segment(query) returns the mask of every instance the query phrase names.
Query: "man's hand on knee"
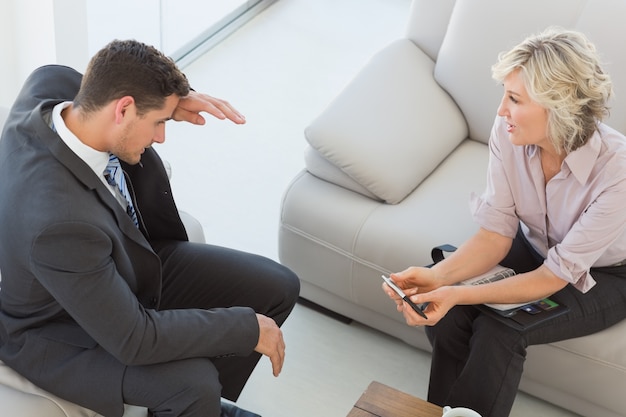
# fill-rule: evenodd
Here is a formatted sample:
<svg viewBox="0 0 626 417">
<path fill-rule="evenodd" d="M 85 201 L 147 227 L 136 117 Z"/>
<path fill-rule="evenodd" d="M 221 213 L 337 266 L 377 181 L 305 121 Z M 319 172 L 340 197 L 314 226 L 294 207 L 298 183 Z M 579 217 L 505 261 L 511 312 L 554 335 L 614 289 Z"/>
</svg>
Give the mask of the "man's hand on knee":
<svg viewBox="0 0 626 417">
<path fill-rule="evenodd" d="M 266 316 L 260 314 L 256 314 L 260 330 L 258 343 L 255 349 L 258 352 L 269 357 L 272 363 L 273 372 L 274 376 L 278 376 L 281 372 L 284 361 L 285 353 L 285 345 L 282 332 L 274 320 Z"/>
</svg>

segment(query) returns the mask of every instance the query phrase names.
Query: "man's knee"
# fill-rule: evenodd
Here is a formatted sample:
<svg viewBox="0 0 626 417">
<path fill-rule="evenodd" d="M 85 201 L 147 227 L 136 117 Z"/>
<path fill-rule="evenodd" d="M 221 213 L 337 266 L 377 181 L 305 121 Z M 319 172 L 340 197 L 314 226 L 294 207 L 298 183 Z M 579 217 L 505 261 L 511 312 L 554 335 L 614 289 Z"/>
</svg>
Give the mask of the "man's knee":
<svg viewBox="0 0 626 417">
<path fill-rule="evenodd" d="M 299 296 L 300 288 L 300 282 L 298 276 L 288 268 L 271 260 L 272 264 L 268 269 L 264 275 L 263 293 L 266 298 L 266 309 L 263 311 L 258 311 L 275 319 L 280 326 L 295 305 Z"/>
<path fill-rule="evenodd" d="M 152 413 L 154 417 L 175 415 L 220 417 L 220 413 L 221 383 L 220 385 L 217 369 L 209 359 L 198 358 L 176 361 L 154 365 L 134 367 L 129 367 L 124 378 L 124 400 L 128 403 L 147 407 Z"/>
<path fill-rule="evenodd" d="M 283 296 L 285 301 L 291 304 L 295 304 L 300 292 L 300 282 L 298 276 L 292 271 L 288 268 L 281 265 L 282 267 L 282 275 L 281 282 L 282 280 Z"/>
<path fill-rule="evenodd" d="M 190 376 L 187 380 L 183 389 L 180 393 L 181 398 L 172 398 L 173 402 L 181 400 L 181 404 L 186 407 L 185 411 L 190 415 L 197 416 L 220 417 L 221 389 L 221 385 L 218 380 L 217 376 L 213 377 L 212 376 L 196 374 L 195 377 Z"/>
</svg>

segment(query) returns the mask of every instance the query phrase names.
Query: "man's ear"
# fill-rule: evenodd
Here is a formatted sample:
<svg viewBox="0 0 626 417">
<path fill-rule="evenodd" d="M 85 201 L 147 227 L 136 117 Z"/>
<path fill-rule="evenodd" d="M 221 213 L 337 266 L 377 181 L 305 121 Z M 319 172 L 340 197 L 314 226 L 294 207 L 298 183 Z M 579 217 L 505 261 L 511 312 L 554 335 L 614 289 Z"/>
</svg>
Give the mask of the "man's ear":
<svg viewBox="0 0 626 417">
<path fill-rule="evenodd" d="M 115 108 L 115 121 L 117 124 L 121 124 L 126 116 L 128 116 L 128 111 L 135 108 L 135 99 L 131 96 L 125 96 L 117 100 Z"/>
</svg>

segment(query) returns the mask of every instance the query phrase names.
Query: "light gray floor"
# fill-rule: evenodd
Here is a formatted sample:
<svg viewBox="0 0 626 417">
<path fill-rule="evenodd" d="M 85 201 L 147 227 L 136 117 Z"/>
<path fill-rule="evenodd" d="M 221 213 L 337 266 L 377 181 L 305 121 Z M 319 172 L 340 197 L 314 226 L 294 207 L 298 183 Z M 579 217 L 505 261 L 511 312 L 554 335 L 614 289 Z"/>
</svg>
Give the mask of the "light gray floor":
<svg viewBox="0 0 626 417">
<path fill-rule="evenodd" d="M 293 176 L 303 167 L 304 129 L 376 51 L 403 34 L 410 2 L 405 0 L 280 0 L 185 70 L 194 88 L 228 100 L 248 117 L 244 127 L 211 119 L 205 128 L 172 123 L 168 127 L 168 141 L 157 149 L 173 166 L 173 190 L 180 207 L 200 219 L 209 242 L 257 253 L 277 260 L 277 229 L 282 193 Z M 238 404 L 269 417 L 344 417 L 372 379 L 424 398 L 429 370 L 429 355 L 357 323 L 345 325 L 299 304 L 283 328 L 288 353 L 282 375 L 274 379 L 268 359 L 263 359 L 243 392 Z M 511 416 L 572 416 L 572 414 L 520 393 Z"/>
</svg>

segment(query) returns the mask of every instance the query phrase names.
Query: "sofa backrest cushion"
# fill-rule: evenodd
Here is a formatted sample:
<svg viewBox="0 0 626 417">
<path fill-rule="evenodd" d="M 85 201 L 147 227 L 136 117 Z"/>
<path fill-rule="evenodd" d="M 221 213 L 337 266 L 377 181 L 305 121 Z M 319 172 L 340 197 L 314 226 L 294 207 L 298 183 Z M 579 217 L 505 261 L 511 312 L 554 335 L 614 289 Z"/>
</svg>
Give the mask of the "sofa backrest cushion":
<svg viewBox="0 0 626 417">
<path fill-rule="evenodd" d="M 452 11 L 456 0 L 413 0 L 409 14 L 409 18 L 405 34 L 406 38 L 411 40 L 434 60 L 436 60 L 439 50 L 446 32 Z"/>
<path fill-rule="evenodd" d="M 623 44 L 626 37 L 626 1 L 604 0 L 587 0 L 576 21 L 574 28 L 586 34 L 595 45 L 600 55 L 604 68 L 610 75 L 613 82 L 614 94 L 611 104 L 610 116 L 606 120 L 610 126 L 626 134 L 626 49 Z"/>
<path fill-rule="evenodd" d="M 626 36 L 626 2 L 609 0 L 527 0 L 518 2 L 495 0 L 456 0 L 437 58 L 435 69 L 435 79 L 454 99 L 467 119 L 470 138 L 487 142 L 503 89 L 491 77 L 491 66 L 495 63 L 500 52 L 508 50 L 520 42 L 527 36 L 540 32 L 550 26 L 559 26 L 584 32 L 596 46 L 604 62 L 606 71 L 613 77 L 616 92 L 611 119 L 607 122 L 613 127 L 623 132 L 626 127 L 626 49 L 621 45 Z"/>
<path fill-rule="evenodd" d="M 378 198 L 391 204 L 399 203 L 432 172 L 441 161 L 467 137 L 467 128 L 463 116 L 452 99 L 432 78 L 434 63 L 430 57 L 408 39 L 400 39 L 374 56 L 367 65 L 305 130 L 305 137 L 313 149 L 370 193 Z M 313 174 L 324 178 L 325 173 L 316 173 L 320 166 L 307 164 L 307 169 Z"/>
</svg>

